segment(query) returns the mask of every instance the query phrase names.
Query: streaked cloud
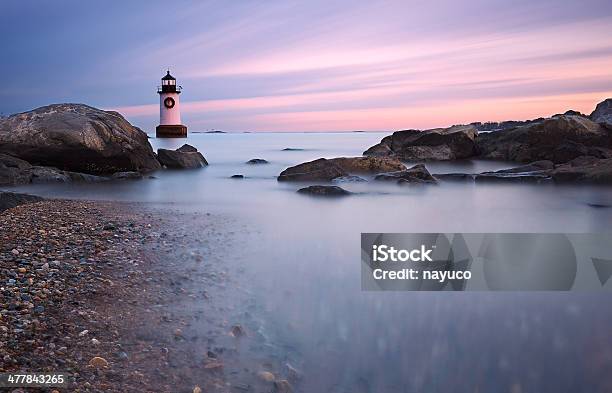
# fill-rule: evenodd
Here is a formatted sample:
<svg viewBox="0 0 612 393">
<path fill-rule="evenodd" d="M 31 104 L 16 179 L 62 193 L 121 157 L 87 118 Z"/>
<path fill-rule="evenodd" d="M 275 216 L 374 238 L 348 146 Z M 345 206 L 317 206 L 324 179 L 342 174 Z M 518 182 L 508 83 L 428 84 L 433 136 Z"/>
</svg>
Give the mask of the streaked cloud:
<svg viewBox="0 0 612 393">
<path fill-rule="evenodd" d="M 115 26 L 100 23 L 94 16 L 103 3 L 77 4 L 69 19 L 73 21 L 75 12 L 86 20 L 63 24 L 59 13 L 53 26 L 62 25 L 61 31 L 48 35 L 42 14 L 38 25 L 27 26 L 7 52 L 11 60 L 12 80 L 0 96 L 15 97 L 1 111 L 24 110 L 38 104 L 60 101 L 80 101 L 120 111 L 148 131 L 157 123 L 158 103 L 154 88 L 166 66 L 170 66 L 185 89 L 181 97 L 185 122 L 192 128 L 259 131 L 385 129 L 439 126 L 475 120 L 525 119 L 572 109 L 590 112 L 595 103 L 612 94 L 612 4 L 604 1 L 518 1 L 513 2 L 474 0 L 459 2 L 448 0 L 355 2 L 314 0 L 310 2 L 213 1 L 197 3 L 177 3 L 170 12 L 164 3 L 130 4 L 131 9 L 106 9 Z M 44 13 L 45 5 L 11 3 L 4 17 L 13 19 L 22 12 Z M 17 53 L 21 53 L 28 47 L 28 63 L 20 67 Z M 0 34 L 11 28 L 11 20 L 0 28 Z M 51 50 L 61 42 L 61 49 Z"/>
</svg>

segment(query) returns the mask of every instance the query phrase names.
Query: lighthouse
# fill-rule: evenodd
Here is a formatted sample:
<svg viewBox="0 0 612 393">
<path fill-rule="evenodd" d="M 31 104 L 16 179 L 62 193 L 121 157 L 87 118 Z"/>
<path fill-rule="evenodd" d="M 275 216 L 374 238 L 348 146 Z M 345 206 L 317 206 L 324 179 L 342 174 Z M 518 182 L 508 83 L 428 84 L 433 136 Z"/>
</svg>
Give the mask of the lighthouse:
<svg viewBox="0 0 612 393">
<path fill-rule="evenodd" d="M 160 97 L 160 124 L 156 128 L 156 137 L 187 137 L 187 127 L 181 124 L 179 97 L 182 87 L 176 85 L 176 79 L 172 76 L 168 70 L 166 75 L 161 80 L 162 84 L 158 88 L 158 93 Z"/>
</svg>

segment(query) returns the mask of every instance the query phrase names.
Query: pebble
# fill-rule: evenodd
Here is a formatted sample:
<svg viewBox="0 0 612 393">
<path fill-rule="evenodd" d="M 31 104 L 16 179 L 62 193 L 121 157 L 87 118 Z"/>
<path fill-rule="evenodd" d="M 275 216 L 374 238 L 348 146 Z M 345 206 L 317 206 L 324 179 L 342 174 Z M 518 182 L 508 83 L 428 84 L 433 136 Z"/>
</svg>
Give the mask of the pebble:
<svg viewBox="0 0 612 393">
<path fill-rule="evenodd" d="M 241 325 L 234 325 L 231 329 L 230 334 L 235 337 L 241 337 L 245 335 L 245 332 Z"/>
<path fill-rule="evenodd" d="M 109 366 L 109 364 L 107 360 L 102 357 L 97 356 L 95 357 L 94 357 L 90 360 L 89 365 L 95 368 L 105 368 Z"/>
<path fill-rule="evenodd" d="M 286 363 L 285 366 L 287 370 L 287 376 L 289 380 L 296 381 L 302 378 L 302 376 L 301 372 L 288 363 Z"/>
<path fill-rule="evenodd" d="M 286 380 L 279 380 L 274 382 L 275 392 L 280 393 L 292 393 L 293 389 L 290 383 Z"/>
<path fill-rule="evenodd" d="M 273 382 L 275 381 L 275 377 L 273 373 L 266 371 L 262 371 L 258 373 L 258 377 L 262 380 L 266 382 Z"/>
</svg>

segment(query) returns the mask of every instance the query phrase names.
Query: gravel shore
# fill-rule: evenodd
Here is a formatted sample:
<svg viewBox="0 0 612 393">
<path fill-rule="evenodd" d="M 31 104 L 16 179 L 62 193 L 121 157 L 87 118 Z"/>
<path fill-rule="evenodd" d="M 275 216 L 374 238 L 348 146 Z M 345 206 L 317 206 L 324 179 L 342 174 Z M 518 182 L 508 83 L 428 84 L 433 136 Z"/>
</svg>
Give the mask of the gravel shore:
<svg viewBox="0 0 612 393">
<path fill-rule="evenodd" d="M 68 392 L 111 392 L 182 391 L 175 382 L 181 376 L 174 372 L 167 355 L 172 351 L 181 351 L 168 337 L 173 336 L 174 328 L 160 328 L 160 321 L 172 322 L 164 313 L 161 300 L 171 291 L 170 276 L 161 276 L 151 269 L 159 267 L 159 256 L 152 249 L 160 250 L 160 239 L 169 235 L 158 230 L 166 224 L 161 214 L 148 212 L 134 205 L 117 203 L 50 200 L 18 206 L 0 213 L 0 354 L 0 371 L 48 372 L 62 371 L 74 376 Z M 14 391 L 48 391 L 52 390 L 18 389 Z M 221 387 L 222 382 L 212 381 Z"/>
<path fill-rule="evenodd" d="M 47 389 L 15 389 L 10 392 L 238 392 L 293 391 L 286 379 L 297 372 L 281 362 L 270 360 L 262 349 L 269 345 L 258 332 L 260 324 L 244 309 L 257 307 L 248 291 L 240 285 L 244 282 L 242 262 L 228 261 L 221 250 L 240 249 L 237 245 L 246 240 L 253 229 L 226 216 L 174 210 L 171 206 L 153 207 L 147 204 L 59 200 L 46 200 L 25 204 L 0 212 L 0 372 L 66 372 L 71 376 L 69 388 Z"/>
</svg>

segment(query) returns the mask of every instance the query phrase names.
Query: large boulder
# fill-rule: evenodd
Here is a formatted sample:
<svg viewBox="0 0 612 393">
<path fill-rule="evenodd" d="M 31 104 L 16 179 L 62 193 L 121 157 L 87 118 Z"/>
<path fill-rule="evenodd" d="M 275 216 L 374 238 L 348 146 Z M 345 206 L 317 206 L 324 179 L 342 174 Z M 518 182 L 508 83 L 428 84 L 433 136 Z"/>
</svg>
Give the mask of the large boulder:
<svg viewBox="0 0 612 393">
<path fill-rule="evenodd" d="M 475 140 L 478 135 L 477 129 L 472 125 L 459 125 L 446 128 L 439 128 L 427 130 L 410 130 L 398 131 L 382 139 L 380 143 L 371 147 L 362 154 L 369 156 L 393 156 L 405 160 L 412 161 L 445 160 L 463 159 L 472 157 L 477 153 Z"/>
<path fill-rule="evenodd" d="M 348 175 L 348 173 L 328 159 L 321 158 L 316 160 L 296 165 L 297 166 L 290 167 L 281 172 L 277 179 L 279 181 L 330 181 L 336 178 L 346 176 Z"/>
<path fill-rule="evenodd" d="M 608 128 L 612 128 L 612 98 L 608 98 L 597 105 L 595 109 L 591 114 L 590 117 L 592 121 L 609 125 Z"/>
<path fill-rule="evenodd" d="M 64 170 L 97 174 L 104 174 L 122 171 L 138 171 L 145 172 L 160 168 L 146 134 L 138 128 L 133 126 L 117 112 L 105 111 L 81 104 L 55 104 L 0 119 L 0 151 L 25 160 L 34 165 L 51 166 Z"/>
<path fill-rule="evenodd" d="M 180 169 L 190 169 L 199 168 L 209 165 L 204 156 L 194 147 L 186 144 L 175 150 L 158 149 L 158 159 L 161 164 L 167 168 Z"/>
<path fill-rule="evenodd" d="M 481 133 L 477 139 L 478 148 L 481 157 L 485 158 L 509 160 L 520 162 L 530 162 L 542 160 L 547 160 L 557 163 L 563 163 L 583 155 L 605 158 L 612 157 L 612 132 L 599 124 L 580 116 L 571 116 L 561 115 L 536 123 L 507 130 L 488 133 Z"/>
<path fill-rule="evenodd" d="M 423 164 L 419 164 L 410 168 L 399 171 L 392 172 L 380 174 L 375 177 L 375 180 L 392 181 L 399 183 L 436 183 L 436 180 L 430 173 Z"/>
<path fill-rule="evenodd" d="M 278 178 L 279 181 L 331 181 L 338 178 L 346 178 L 351 174 L 374 174 L 405 169 L 404 163 L 394 158 L 386 157 L 338 157 L 340 158 L 326 159 L 323 158 L 293 166 L 288 168 L 281 173 Z"/>
</svg>

